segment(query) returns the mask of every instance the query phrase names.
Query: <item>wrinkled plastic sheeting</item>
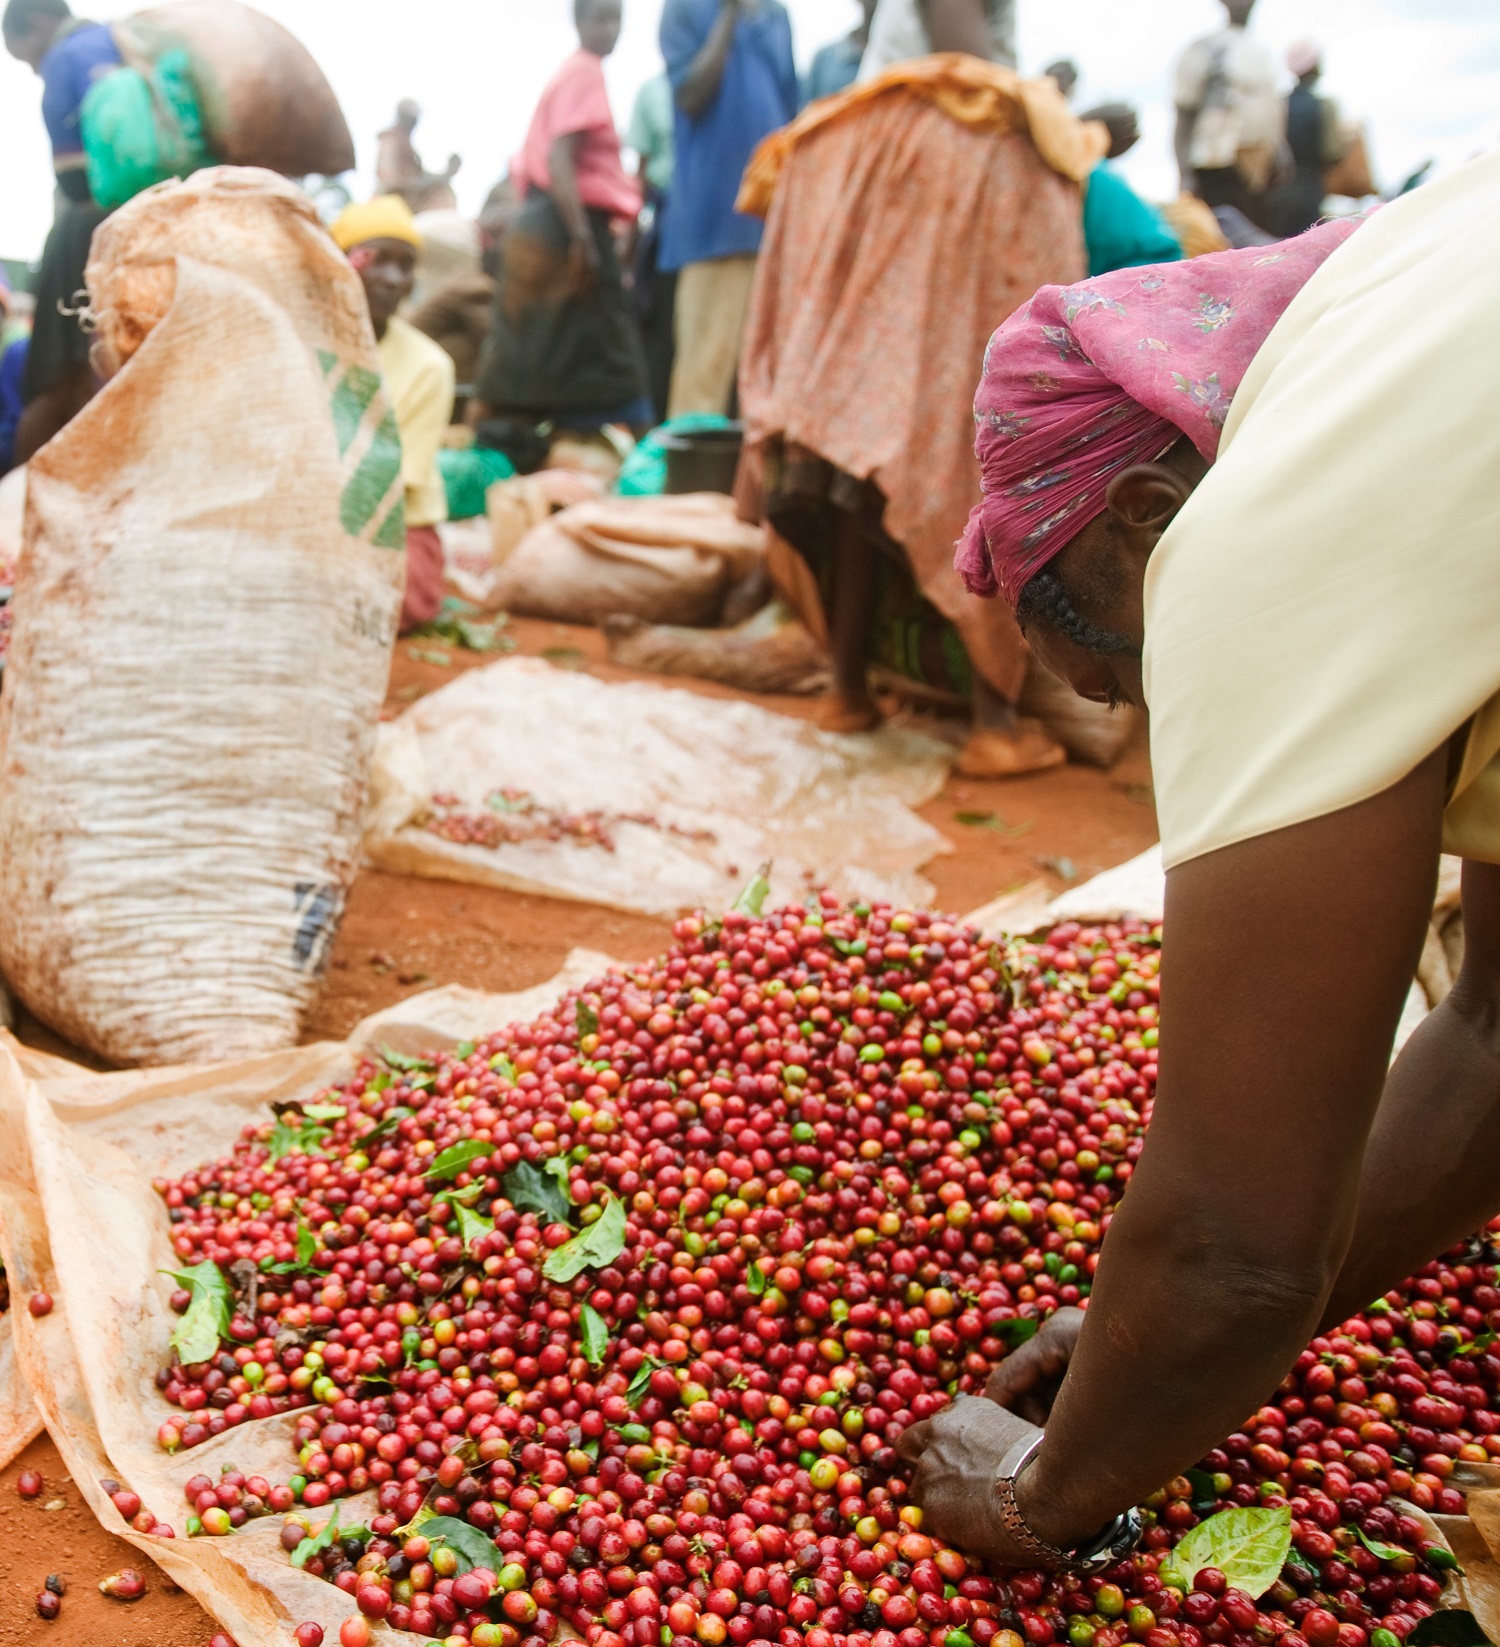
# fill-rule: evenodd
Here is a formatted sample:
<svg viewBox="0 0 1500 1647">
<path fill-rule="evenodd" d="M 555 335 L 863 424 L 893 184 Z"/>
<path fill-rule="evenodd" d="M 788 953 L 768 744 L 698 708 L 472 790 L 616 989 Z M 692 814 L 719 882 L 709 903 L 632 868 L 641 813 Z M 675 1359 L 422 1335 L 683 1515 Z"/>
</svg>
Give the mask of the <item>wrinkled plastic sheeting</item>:
<svg viewBox="0 0 1500 1647">
<path fill-rule="evenodd" d="M 42 1421 L 18 1361 L 9 1315 L 0 1317 L 0 1470 L 8 1465 L 42 1430 Z M 15 1298 L 14 1304 L 21 1308 L 21 1299 Z"/>
<path fill-rule="evenodd" d="M 939 793 L 951 762 L 951 748 L 924 733 L 889 725 L 873 733 L 842 737 L 750 704 L 640 683 L 609 683 L 533 660 L 515 657 L 466 673 L 383 728 L 373 771 L 364 849 L 375 866 L 397 872 L 477 882 L 649 914 L 727 907 L 763 861 L 772 863 L 772 902 L 801 901 L 811 886 L 828 886 L 842 896 L 923 907 L 935 893 L 919 869 L 952 845 L 911 809 Z M 500 790 L 523 791 L 553 811 L 646 817 L 655 823 L 613 822 L 616 851 L 570 839 L 505 843 L 496 848 L 453 843 L 420 826 L 435 793 L 457 796 L 468 812 L 482 814 Z"/>
<path fill-rule="evenodd" d="M 296 1623 L 318 1621 L 331 1641 L 355 1608 L 345 1592 L 291 1567 L 279 1543 L 280 1516 L 258 1519 L 230 1537 L 186 1539 L 183 1484 L 192 1474 L 234 1468 L 284 1481 L 294 1472 L 294 1413 L 246 1423 L 187 1452 L 168 1457 L 155 1443 L 159 1424 L 174 1413 L 154 1385 L 177 1320 L 167 1304 L 173 1284 L 161 1271 L 177 1268 L 168 1221 L 151 1179 L 179 1174 L 227 1152 L 246 1125 L 272 1119 L 271 1105 L 308 1098 L 351 1075 L 360 1057 L 382 1048 L 428 1050 L 486 1036 L 535 1017 L 563 994 L 615 965 L 604 955 L 575 950 L 558 976 L 532 990 L 502 997 L 456 988 L 431 991 L 367 1020 L 343 1043 L 323 1043 L 225 1064 L 99 1074 L 33 1054 L 0 1035 L 0 1241 L 14 1296 L 50 1291 L 56 1307 L 41 1320 L 13 1311 L 17 1360 L 77 1488 L 107 1531 L 127 1540 L 200 1603 L 242 1647 L 284 1647 Z M 134 1532 L 99 1485 L 107 1478 L 129 1488 L 177 1535 L 171 1540 Z M 342 1520 L 351 1525 L 375 1513 L 374 1495 L 340 1501 Z M 428 1638 L 379 1626 L 372 1633 L 381 1647 L 425 1643 Z"/>
</svg>

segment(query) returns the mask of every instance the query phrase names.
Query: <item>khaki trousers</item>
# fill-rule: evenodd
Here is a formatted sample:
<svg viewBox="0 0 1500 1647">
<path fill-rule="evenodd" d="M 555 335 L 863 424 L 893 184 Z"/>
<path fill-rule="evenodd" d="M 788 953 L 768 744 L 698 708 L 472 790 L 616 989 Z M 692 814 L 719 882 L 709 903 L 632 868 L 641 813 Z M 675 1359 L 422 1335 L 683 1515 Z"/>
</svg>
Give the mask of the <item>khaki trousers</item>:
<svg viewBox="0 0 1500 1647">
<path fill-rule="evenodd" d="M 671 386 L 669 416 L 727 413 L 738 367 L 740 345 L 757 262 L 755 255 L 740 255 L 686 265 L 680 272 L 676 300 L 676 357 Z"/>
</svg>

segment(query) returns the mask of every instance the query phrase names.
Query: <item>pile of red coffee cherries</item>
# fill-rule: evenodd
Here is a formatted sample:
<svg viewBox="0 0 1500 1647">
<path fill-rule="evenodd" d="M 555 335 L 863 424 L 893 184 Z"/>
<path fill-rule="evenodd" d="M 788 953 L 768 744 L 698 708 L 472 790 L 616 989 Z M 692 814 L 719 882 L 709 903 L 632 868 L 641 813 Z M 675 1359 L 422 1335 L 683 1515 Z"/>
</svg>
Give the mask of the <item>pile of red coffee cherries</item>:
<svg viewBox="0 0 1500 1647">
<path fill-rule="evenodd" d="M 295 1472 L 284 1485 L 232 1474 L 189 1481 L 193 1533 L 226 1533 L 265 1510 L 292 1511 L 282 1539 L 303 1566 L 348 1590 L 364 1617 L 473 1647 L 535 1647 L 576 1631 L 596 1647 L 715 1647 L 759 1641 L 806 1647 L 1197 1647 L 1282 1640 L 1286 1647 L 1395 1647 L 1435 1605 L 1442 1559 L 1393 1495 L 1440 1512 L 1459 1508 L 1454 1465 L 1499 1454 L 1496 1251 L 1478 1238 L 1307 1352 L 1269 1403 L 1191 1472 L 1152 1497 L 1143 1550 L 1103 1578 L 988 1577 L 923 1533 L 894 1444 L 902 1429 L 970 1390 L 1055 1307 L 1087 1301 L 1100 1243 L 1141 1149 L 1156 1075 L 1159 933 L 1139 923 L 1057 927 L 1043 943 L 997 948 L 941 917 L 823 899 L 805 908 L 679 922 L 674 947 L 655 964 L 599 979 L 538 1020 L 425 1063 L 389 1055 L 162 1191 L 183 1269 L 211 1262 L 224 1283 L 227 1330 L 211 1360 L 163 1368 L 165 1448 L 188 1448 L 248 1419 L 297 1411 Z M 1163 1578 L 1163 1555 L 1204 1515 L 1231 1505 L 1291 1506 L 1295 1553 L 1258 1604 L 1206 1569 L 1189 1593 Z M 327 1505 L 373 1490 L 379 1512 L 333 1524 Z"/>
</svg>

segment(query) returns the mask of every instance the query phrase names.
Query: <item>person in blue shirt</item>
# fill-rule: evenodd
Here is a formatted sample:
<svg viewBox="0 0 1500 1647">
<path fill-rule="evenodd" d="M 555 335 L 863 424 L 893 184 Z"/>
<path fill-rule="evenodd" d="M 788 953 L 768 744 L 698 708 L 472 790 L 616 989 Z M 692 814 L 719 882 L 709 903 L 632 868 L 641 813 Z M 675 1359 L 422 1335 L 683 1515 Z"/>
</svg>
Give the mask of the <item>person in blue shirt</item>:
<svg viewBox="0 0 1500 1647">
<path fill-rule="evenodd" d="M 669 408 L 672 418 L 695 413 L 723 414 L 728 410 L 735 380 L 740 343 L 763 227 L 760 220 L 735 211 L 743 171 L 760 140 L 795 118 L 800 102 L 790 19 L 780 0 L 665 0 L 659 41 L 675 97 L 675 176 L 662 231 L 661 268 L 679 272 L 676 312 L 677 351 Z"/>
<path fill-rule="evenodd" d="M 112 29 L 107 26 L 75 18 L 65 0 L 10 0 L 2 20 L 6 50 L 33 69 L 43 81 L 42 114 L 51 145 L 58 186 L 69 200 L 83 202 L 89 199 L 79 115 L 85 96 L 95 81 L 123 63 Z"/>
<path fill-rule="evenodd" d="M 80 126 L 80 109 L 94 81 L 121 65 L 121 55 L 109 27 L 75 18 L 65 0 L 9 0 L 0 23 L 7 52 L 33 69 L 43 82 L 42 113 L 51 144 L 57 186 L 63 197 L 34 284 L 37 310 L 23 381 L 24 410 L 15 437 L 14 461 L 24 462 L 71 419 L 93 395 L 98 385 L 89 364 L 90 340 L 79 320 L 92 232 L 105 215 L 90 196 Z"/>
<path fill-rule="evenodd" d="M 804 87 L 803 104 L 840 93 L 856 81 L 868 42 L 877 0 L 861 0 L 863 17 L 859 26 L 846 36 L 821 48 L 815 55 Z"/>
</svg>

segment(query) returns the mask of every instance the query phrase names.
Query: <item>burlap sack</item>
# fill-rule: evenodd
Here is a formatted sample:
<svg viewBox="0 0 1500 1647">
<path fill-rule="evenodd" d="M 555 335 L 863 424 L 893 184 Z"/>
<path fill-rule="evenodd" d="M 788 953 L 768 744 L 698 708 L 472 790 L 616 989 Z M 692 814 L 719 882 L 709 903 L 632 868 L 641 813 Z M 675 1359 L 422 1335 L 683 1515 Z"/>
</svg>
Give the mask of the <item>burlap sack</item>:
<svg viewBox="0 0 1500 1647">
<path fill-rule="evenodd" d="M 272 19 L 235 0 L 174 0 L 169 4 L 145 11 L 116 26 L 117 37 L 128 60 L 153 62 L 168 51 L 183 49 L 189 56 L 209 146 L 217 158 L 231 165 L 265 167 L 292 178 L 315 174 L 335 176 L 355 167 L 355 147 L 336 97 L 316 62 L 300 41 Z"/>
<path fill-rule="evenodd" d="M 9 1314 L 0 1318 L 0 1470 L 9 1464 L 42 1429 L 42 1420 L 18 1362 Z M 17 1306 L 24 1309 L 25 1299 L 17 1298 Z"/>
<path fill-rule="evenodd" d="M 24 1056 L 33 1073 L 23 1070 L 15 1042 L 0 1036 L 0 1247 L 17 1294 L 49 1290 L 56 1307 L 40 1322 L 19 1311 L 15 1319 L 19 1361 L 71 1476 L 105 1529 L 128 1540 L 192 1595 L 242 1647 L 286 1647 L 292 1625 L 318 1621 L 332 1642 L 354 1603 L 343 1591 L 292 1568 L 278 1543 L 281 1517 L 258 1519 L 228 1538 L 186 1540 L 183 1483 L 200 1469 L 212 1475 L 231 1465 L 284 1482 L 295 1469 L 291 1415 L 246 1424 L 172 1458 L 156 1446 L 156 1430 L 171 1411 L 154 1385 L 175 1322 L 167 1303 L 172 1283 L 158 1271 L 174 1264 L 164 1206 L 150 1186 L 153 1176 L 179 1173 L 227 1151 L 245 1124 L 271 1119 L 270 1103 L 306 1097 L 349 1075 L 361 1054 L 380 1047 L 430 1050 L 535 1018 L 562 994 L 615 965 L 605 955 L 575 950 L 558 976 L 530 991 L 500 997 L 457 988 L 431 992 L 363 1022 L 345 1043 L 325 1043 L 213 1068 L 195 1067 L 101 1075 Z M 106 1478 L 127 1486 L 178 1535 L 170 1540 L 133 1532 L 99 1485 Z M 344 1509 L 348 1525 L 374 1512 L 372 1494 Z M 381 1644 L 425 1643 L 426 1637 L 377 1629 Z"/>
<path fill-rule="evenodd" d="M 356 868 L 361 807 L 401 600 L 404 538 L 399 447 L 360 286 L 298 189 L 269 173 L 216 169 L 141 194 L 98 231 L 88 278 L 103 345 L 125 368 L 30 465 L 24 547 L 0 721 L 0 969 L 30 1010 L 68 1039 L 113 1063 L 218 1059 L 292 1044 Z"/>
<path fill-rule="evenodd" d="M 729 587 L 764 558 L 764 532 L 737 519 L 732 501 L 715 493 L 662 498 L 614 498 L 578 504 L 532 528 L 500 567 L 491 591 L 494 603 L 517 614 L 590 625 L 619 613 L 652 623 L 709 626 L 719 623 Z"/>
</svg>

